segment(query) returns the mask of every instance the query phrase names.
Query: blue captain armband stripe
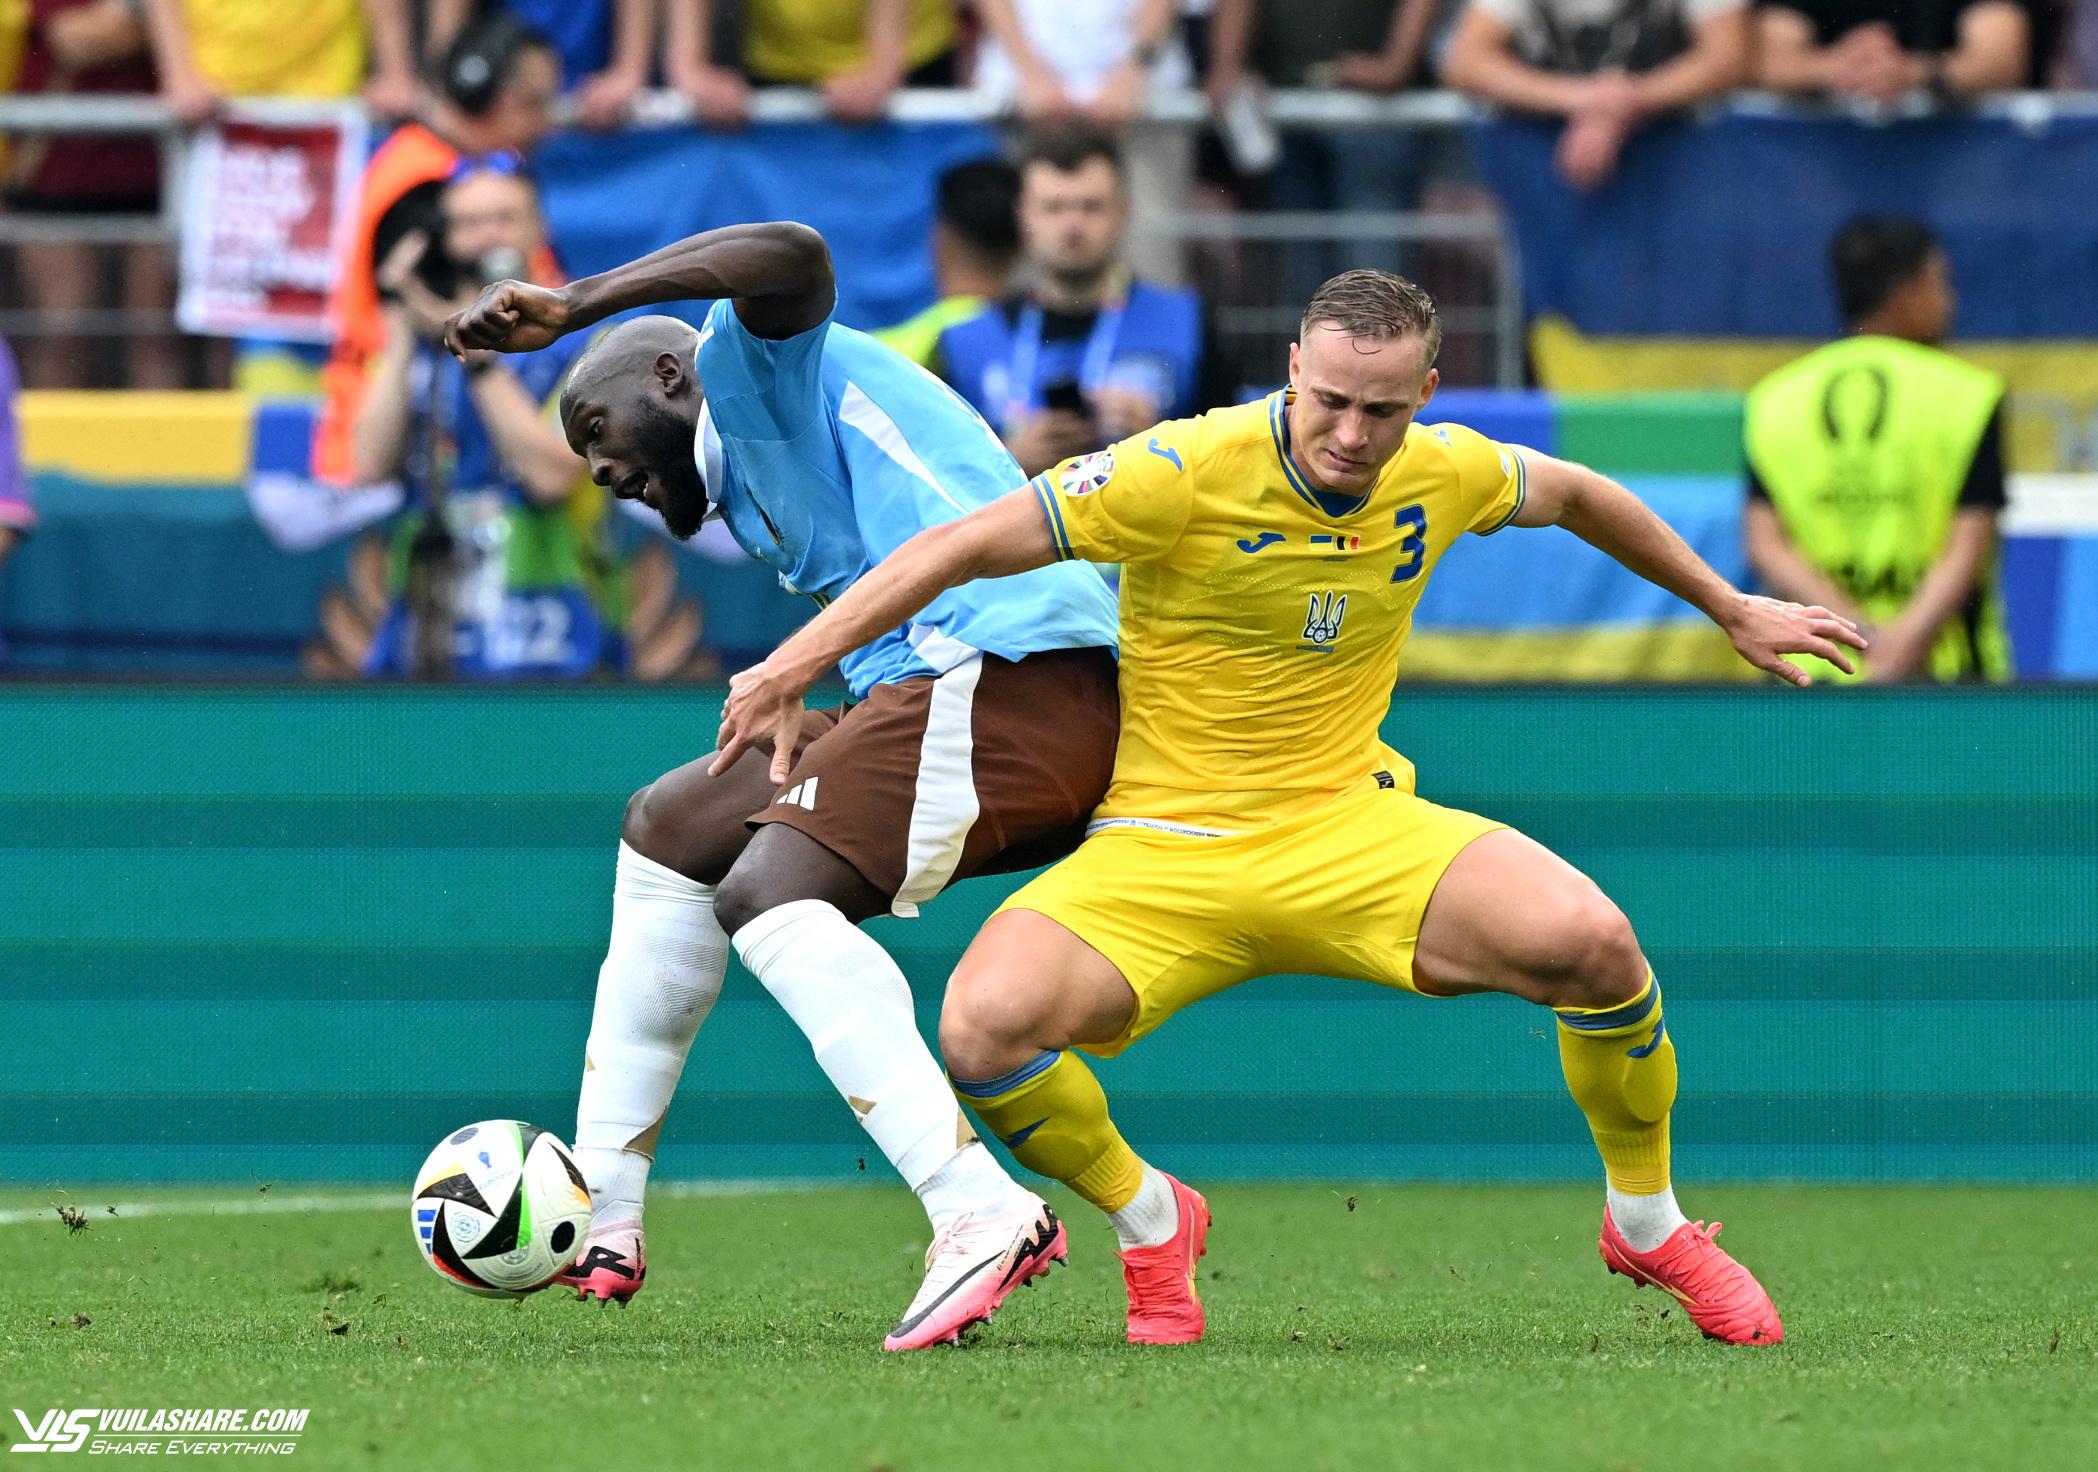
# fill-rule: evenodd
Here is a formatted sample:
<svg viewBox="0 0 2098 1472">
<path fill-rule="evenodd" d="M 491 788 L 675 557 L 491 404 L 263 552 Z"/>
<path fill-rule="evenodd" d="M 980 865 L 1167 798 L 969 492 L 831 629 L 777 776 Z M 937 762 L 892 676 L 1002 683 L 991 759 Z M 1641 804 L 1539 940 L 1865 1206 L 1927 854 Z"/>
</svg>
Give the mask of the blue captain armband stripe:
<svg viewBox="0 0 2098 1472">
<path fill-rule="evenodd" d="M 1650 982 L 1644 993 L 1633 1001 L 1605 1011 L 1587 1011 L 1579 1009 L 1557 1010 L 1556 1015 L 1561 1023 L 1577 1031 L 1606 1031 L 1635 1026 L 1645 1020 L 1660 1006 L 1661 994 L 1657 983 Z"/>
<path fill-rule="evenodd" d="M 1029 482 L 1041 505 L 1060 560 L 1072 560 L 1076 556 L 1070 544 L 1059 506 L 1046 474 Z"/>
<path fill-rule="evenodd" d="M 1027 1063 L 1005 1074 L 986 1080 L 967 1080 L 950 1077 L 950 1084 L 954 1091 L 971 1098 L 987 1099 L 1008 1093 L 1041 1074 L 1056 1063 L 1061 1056 L 1061 1052 L 1045 1051 Z"/>
</svg>

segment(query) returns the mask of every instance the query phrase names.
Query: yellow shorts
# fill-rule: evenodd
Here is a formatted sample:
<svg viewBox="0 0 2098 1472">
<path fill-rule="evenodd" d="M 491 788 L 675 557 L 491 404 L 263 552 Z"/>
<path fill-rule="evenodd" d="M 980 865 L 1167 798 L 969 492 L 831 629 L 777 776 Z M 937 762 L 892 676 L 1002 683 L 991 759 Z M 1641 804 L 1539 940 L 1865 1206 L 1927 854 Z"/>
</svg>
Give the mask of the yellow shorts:
<svg viewBox="0 0 2098 1472">
<path fill-rule="evenodd" d="M 1120 1038 L 1084 1046 L 1084 1052 L 1112 1057 L 1182 1008 L 1238 983 L 1269 974 L 1314 974 L 1413 989 L 1412 964 L 1421 922 L 1433 891 L 1452 860 L 1474 839 L 1505 824 L 1426 801 L 1403 789 L 1366 782 L 1309 813 L 1246 833 L 1208 837 L 1125 824 L 1098 828 L 1073 854 L 1013 894 L 1000 908 L 1041 912 L 1082 938 L 1118 967 L 1138 998 L 1131 1022 Z"/>
</svg>

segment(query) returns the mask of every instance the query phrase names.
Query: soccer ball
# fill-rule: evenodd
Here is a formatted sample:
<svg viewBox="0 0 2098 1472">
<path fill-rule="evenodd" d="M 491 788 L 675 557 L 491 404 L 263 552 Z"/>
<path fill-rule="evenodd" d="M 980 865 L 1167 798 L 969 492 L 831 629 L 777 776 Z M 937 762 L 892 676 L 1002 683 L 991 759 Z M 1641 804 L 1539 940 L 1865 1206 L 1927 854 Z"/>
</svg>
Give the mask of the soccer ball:
<svg viewBox="0 0 2098 1472">
<path fill-rule="evenodd" d="M 591 1217 L 591 1199 L 585 1180 L 566 1146 L 558 1138 L 525 1122 L 504 1120 L 471 1124 L 449 1135 L 432 1152 L 416 1176 L 412 1208 L 414 1235 L 424 1258 L 441 1276 L 472 1293 L 493 1297 L 519 1297 L 545 1287 L 570 1268 L 579 1256 Z"/>
</svg>

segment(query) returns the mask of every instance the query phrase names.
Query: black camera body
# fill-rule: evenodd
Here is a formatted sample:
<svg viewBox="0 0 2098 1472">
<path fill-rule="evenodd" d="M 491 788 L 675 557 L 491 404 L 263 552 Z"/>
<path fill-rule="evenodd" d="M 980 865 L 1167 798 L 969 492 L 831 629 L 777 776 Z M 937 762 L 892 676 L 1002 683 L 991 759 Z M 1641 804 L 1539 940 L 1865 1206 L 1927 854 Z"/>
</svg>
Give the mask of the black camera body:
<svg viewBox="0 0 2098 1472">
<path fill-rule="evenodd" d="M 385 262 L 401 241 L 413 233 L 421 233 L 427 242 L 413 268 L 417 281 L 439 298 L 450 301 L 495 281 L 523 277 L 527 264 L 522 252 L 506 247 L 490 251 L 473 260 L 458 260 L 446 249 L 442 201 L 447 183 L 433 180 L 411 188 L 383 214 L 374 232 L 374 264 Z M 382 283 L 379 288 L 382 299 L 390 299 L 391 295 Z"/>
</svg>

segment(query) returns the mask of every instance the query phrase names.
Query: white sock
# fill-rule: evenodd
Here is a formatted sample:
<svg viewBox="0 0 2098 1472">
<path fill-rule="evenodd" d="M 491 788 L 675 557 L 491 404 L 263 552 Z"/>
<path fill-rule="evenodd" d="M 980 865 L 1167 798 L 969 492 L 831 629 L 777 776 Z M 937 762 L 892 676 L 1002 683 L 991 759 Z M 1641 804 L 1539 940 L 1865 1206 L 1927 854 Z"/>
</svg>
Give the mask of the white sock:
<svg viewBox="0 0 2098 1472">
<path fill-rule="evenodd" d="M 1672 1188 L 1664 1187 L 1660 1192 L 1652 1194 L 1628 1194 L 1606 1187 L 1606 1198 L 1611 1217 L 1619 1232 L 1634 1251 L 1643 1253 L 1655 1250 L 1687 1220 L 1677 1204 Z"/>
<path fill-rule="evenodd" d="M 1125 1207 L 1108 1214 L 1122 1249 L 1158 1246 L 1169 1240 L 1178 1229 L 1178 1205 L 1170 1184 L 1163 1174 L 1145 1163 L 1137 1193 Z"/>
<path fill-rule="evenodd" d="M 574 1153 L 593 1194 L 594 1225 L 640 1222 L 646 1183 L 661 1126 L 697 1032 L 720 993 L 727 966 L 727 938 L 714 916 L 714 890 L 651 860 L 621 842 L 618 849 L 609 949 L 600 971 L 578 1108 Z"/>
<path fill-rule="evenodd" d="M 975 1136 L 917 1028 L 911 994 L 904 976 L 889 955 L 826 900 L 800 900 L 777 906 L 745 924 L 731 939 L 737 953 L 809 1039 L 818 1063 L 907 1185 L 916 1191 Z"/>
<path fill-rule="evenodd" d="M 1007 1175 L 985 1146 L 972 1140 L 916 1188 L 936 1233 L 966 1215 L 989 1216 L 1000 1212 L 1039 1208 L 1039 1199 Z"/>
</svg>

